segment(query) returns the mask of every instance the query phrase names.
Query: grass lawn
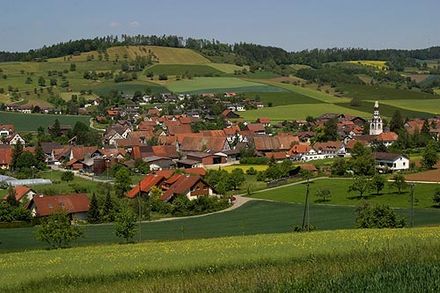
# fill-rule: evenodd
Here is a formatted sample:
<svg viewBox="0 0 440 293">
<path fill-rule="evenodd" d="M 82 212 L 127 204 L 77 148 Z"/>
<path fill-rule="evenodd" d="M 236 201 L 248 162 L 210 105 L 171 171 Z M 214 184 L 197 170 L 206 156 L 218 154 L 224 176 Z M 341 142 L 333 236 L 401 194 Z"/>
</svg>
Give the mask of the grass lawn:
<svg viewBox="0 0 440 293">
<path fill-rule="evenodd" d="M 393 292 L 397 288 L 403 292 L 435 292 L 439 285 L 437 280 L 440 239 L 440 230 L 437 226 L 429 228 L 376 230 L 372 229 L 358 230 L 325 231 L 309 233 L 289 233 L 207 239 L 126 245 L 113 245 L 45 251 L 30 251 L 3 255 L 0 264 L 0 288 L 2 292 L 32 291 L 45 292 L 140 292 L 180 292 L 183 288 L 188 292 L 258 292 L 262 290 L 280 292 L 339 292 L 356 292 L 368 287 L 373 292 Z"/>
<path fill-rule="evenodd" d="M 237 70 L 241 71 L 242 70 L 245 68 L 248 68 L 248 66 L 241 67 L 234 64 L 220 63 L 209 63 L 207 65 L 213 68 L 222 72 L 232 74 Z"/>
<path fill-rule="evenodd" d="M 82 177 L 74 176 L 74 180 L 69 182 L 61 181 L 62 172 L 58 171 L 47 171 L 39 173 L 40 177 L 43 178 L 50 179 L 54 184 L 42 185 L 36 185 L 32 187 L 37 193 L 47 194 L 51 195 L 58 194 L 64 194 L 75 193 L 75 189 L 81 188 L 86 189 L 86 192 L 90 195 L 94 192 L 98 194 L 102 193 L 100 187 L 103 183 L 98 182 L 81 178 Z"/>
<path fill-rule="evenodd" d="M 146 223 L 142 223 L 142 240 L 170 240 L 193 239 L 273 233 L 291 232 L 294 226 L 302 225 L 303 205 L 280 202 L 252 201 L 237 209 L 227 212 L 192 218 L 169 221 Z M 311 216 L 311 223 L 320 230 L 350 229 L 355 227 L 355 212 L 353 207 L 346 206 L 312 205 L 310 210 Z M 2 242 L 0 246 L 0 252 L 18 251 L 45 248 L 44 244 L 35 240 L 34 233 L 35 227 L 23 228 L 0 229 L 0 238 Z M 74 246 L 93 245 L 107 243 L 116 243 L 120 240 L 114 235 L 114 229 L 112 225 L 92 225 L 84 227 L 84 236 Z M 431 209 L 415 209 L 415 225 L 431 225 L 440 223 L 440 211 Z M 407 210 L 398 210 L 403 216 L 408 215 Z"/>
<path fill-rule="evenodd" d="M 174 92 L 191 92 L 200 90 L 221 89 L 234 89 L 244 87 L 262 87 L 266 86 L 260 83 L 242 80 L 238 78 L 230 77 L 198 77 L 191 80 L 184 79 L 186 80 L 173 81 L 166 85 L 168 89 Z"/>
<path fill-rule="evenodd" d="M 368 117 L 372 115 L 369 113 L 347 108 L 332 104 L 318 103 L 320 104 L 299 104 L 285 105 L 273 107 L 266 107 L 261 109 L 251 110 L 244 112 L 238 113 L 245 119 L 251 121 L 255 120 L 261 117 L 268 117 L 274 121 L 279 121 L 299 119 L 304 119 L 308 116 L 316 117 L 325 113 L 344 113 L 362 117 Z"/>
<path fill-rule="evenodd" d="M 348 193 L 348 187 L 351 183 L 352 179 L 334 179 L 322 179 L 314 181 L 310 184 L 310 192 L 312 203 L 319 199 L 315 193 L 320 189 L 329 189 L 331 192 L 331 200 L 322 204 L 356 206 L 362 203 L 363 199 L 360 199 L 355 192 Z M 300 203 L 304 203 L 304 199 L 306 191 L 306 184 L 300 184 L 298 185 L 282 187 L 277 189 L 265 191 L 253 194 L 252 197 L 287 202 Z M 398 208 L 408 208 L 410 204 L 409 201 L 409 189 L 399 195 L 393 188 L 386 186 L 382 194 L 378 195 L 372 194 L 368 194 L 368 201 L 377 204 L 383 204 Z M 422 208 L 431 208 L 433 204 L 432 199 L 435 189 L 440 186 L 437 184 L 416 184 L 414 191 L 416 202 L 415 207 Z M 438 219 L 440 222 L 440 209 L 438 209 Z"/>
<path fill-rule="evenodd" d="M 62 115 L 40 114 L 26 114 L 15 112 L 0 112 L 0 123 L 7 124 L 13 124 L 18 131 L 35 131 L 41 126 L 46 129 L 48 126 L 52 126 L 56 119 L 58 119 L 61 125 L 74 125 L 78 120 L 89 126 L 90 117 L 82 115 Z"/>
<path fill-rule="evenodd" d="M 381 102 L 380 100 L 379 104 L 380 108 L 380 114 L 385 117 L 392 117 L 393 113 L 397 110 L 405 117 L 414 118 L 429 118 L 434 116 L 434 114 L 425 112 L 420 112 L 415 110 L 401 108 L 387 104 Z M 340 103 L 336 105 L 349 109 L 368 112 L 372 112 L 374 107 L 374 102 L 370 101 L 362 100 L 360 106 L 351 106 L 349 102 L 345 103 Z M 422 101 L 424 100 L 419 100 Z"/>
<path fill-rule="evenodd" d="M 267 169 L 268 167 L 268 165 L 252 165 L 244 164 L 240 164 L 238 165 L 234 165 L 226 166 L 221 169 L 223 169 L 229 172 L 230 172 L 233 170 L 238 168 L 243 170 L 245 172 L 251 168 L 253 168 L 258 171 L 263 171 Z"/>
</svg>

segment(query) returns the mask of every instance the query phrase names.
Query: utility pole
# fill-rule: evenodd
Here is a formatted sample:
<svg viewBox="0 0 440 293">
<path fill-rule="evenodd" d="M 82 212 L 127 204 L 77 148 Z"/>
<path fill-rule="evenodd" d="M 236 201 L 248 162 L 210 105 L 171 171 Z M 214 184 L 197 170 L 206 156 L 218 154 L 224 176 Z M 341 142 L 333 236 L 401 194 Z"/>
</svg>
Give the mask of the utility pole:
<svg viewBox="0 0 440 293">
<path fill-rule="evenodd" d="M 410 193 L 410 226 L 413 227 L 414 227 L 414 189 L 415 185 L 416 184 L 412 183 L 410 185 L 411 192 Z"/>
<path fill-rule="evenodd" d="M 139 229 L 139 241 L 140 243 L 142 239 L 141 224 L 141 192 L 141 185 L 139 180 L 138 186 L 139 190 L 138 197 L 138 213 Z"/>
<path fill-rule="evenodd" d="M 309 181 L 309 177 L 307 177 L 307 184 L 305 202 L 303 217 L 302 226 L 302 230 L 305 231 L 306 221 L 306 216 L 307 218 L 307 230 L 309 230 L 309 225 L 310 221 L 309 216 L 309 203 L 308 205 L 309 197 L 309 187 L 310 183 Z"/>
</svg>

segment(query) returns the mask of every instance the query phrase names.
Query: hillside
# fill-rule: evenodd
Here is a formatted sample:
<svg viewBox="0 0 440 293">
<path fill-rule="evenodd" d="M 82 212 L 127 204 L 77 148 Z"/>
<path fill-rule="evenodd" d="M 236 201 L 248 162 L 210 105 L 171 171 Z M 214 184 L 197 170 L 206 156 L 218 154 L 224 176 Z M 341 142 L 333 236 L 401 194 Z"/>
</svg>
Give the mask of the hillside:
<svg viewBox="0 0 440 293">
<path fill-rule="evenodd" d="M 266 291 L 340 291 L 351 292 L 369 288 L 372 292 L 383 291 L 438 291 L 439 284 L 434 276 L 438 274 L 440 250 L 440 227 L 392 230 L 343 230 L 323 232 L 272 234 L 211 239 L 89 247 L 47 251 L 37 251 L 3 254 L 0 264 L 0 289 L 4 292 L 14 292 L 18 289 L 42 292 L 151 291 L 174 292 L 184 290 L 190 292 L 210 292 Z"/>
<path fill-rule="evenodd" d="M 111 47 L 106 50 L 109 61 L 122 60 L 135 60 L 136 57 L 147 57 L 152 56 L 154 61 L 165 64 L 201 64 L 210 63 L 209 60 L 198 53 L 192 50 L 184 48 L 178 48 L 154 46 L 114 46 L 116 47 Z M 85 61 L 93 55 L 93 59 L 97 59 L 100 54 L 105 55 L 96 51 L 92 51 L 88 52 L 85 52 L 78 55 L 73 55 L 49 59 L 48 62 L 56 62 L 67 61 L 80 62 Z"/>
</svg>

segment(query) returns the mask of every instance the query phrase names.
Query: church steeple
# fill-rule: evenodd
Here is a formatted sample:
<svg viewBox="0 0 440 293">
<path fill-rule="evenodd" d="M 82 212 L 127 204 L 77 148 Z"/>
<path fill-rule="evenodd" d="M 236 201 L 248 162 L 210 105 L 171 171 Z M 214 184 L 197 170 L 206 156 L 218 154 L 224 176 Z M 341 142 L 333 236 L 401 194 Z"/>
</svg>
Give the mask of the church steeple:
<svg viewBox="0 0 440 293">
<path fill-rule="evenodd" d="M 370 123 L 370 135 L 378 135 L 382 133 L 383 133 L 383 122 L 379 112 L 379 105 L 378 101 L 375 101 L 374 110 L 372 119 Z"/>
</svg>

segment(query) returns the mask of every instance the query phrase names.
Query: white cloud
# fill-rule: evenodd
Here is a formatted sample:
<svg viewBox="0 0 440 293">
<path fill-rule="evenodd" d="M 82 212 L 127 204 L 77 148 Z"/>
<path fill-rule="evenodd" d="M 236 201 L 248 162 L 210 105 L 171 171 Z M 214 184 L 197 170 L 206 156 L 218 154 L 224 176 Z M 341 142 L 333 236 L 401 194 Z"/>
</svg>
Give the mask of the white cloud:
<svg viewBox="0 0 440 293">
<path fill-rule="evenodd" d="M 119 22 L 113 21 L 111 22 L 110 22 L 109 26 L 113 28 L 115 28 L 121 26 L 121 24 Z"/>
<path fill-rule="evenodd" d="M 139 27 L 140 23 L 137 21 L 131 21 L 129 24 L 130 27 Z"/>
</svg>

